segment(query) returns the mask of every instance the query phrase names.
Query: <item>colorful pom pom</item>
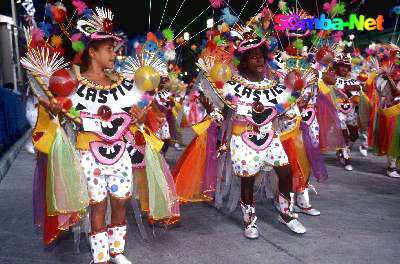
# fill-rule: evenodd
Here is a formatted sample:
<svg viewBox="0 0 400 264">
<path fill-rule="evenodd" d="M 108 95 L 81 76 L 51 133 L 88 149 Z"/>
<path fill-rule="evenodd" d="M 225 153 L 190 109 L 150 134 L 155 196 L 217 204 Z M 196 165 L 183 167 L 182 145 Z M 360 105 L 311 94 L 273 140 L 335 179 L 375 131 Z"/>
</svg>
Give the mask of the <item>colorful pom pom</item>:
<svg viewBox="0 0 400 264">
<path fill-rule="evenodd" d="M 51 45 L 54 47 L 58 48 L 62 45 L 63 41 L 61 37 L 58 35 L 53 35 L 51 38 Z"/>
<path fill-rule="evenodd" d="M 172 41 L 174 38 L 174 33 L 172 29 L 168 28 L 166 30 L 165 28 L 162 32 L 162 34 L 168 41 Z"/>
<path fill-rule="evenodd" d="M 55 21 L 58 23 L 64 23 L 66 19 L 66 10 L 65 6 L 62 5 L 62 3 L 58 2 L 56 5 L 52 6 L 51 10 L 53 17 L 54 21 Z"/>
<path fill-rule="evenodd" d="M 296 39 L 296 41 L 294 43 L 295 48 L 299 50 L 302 50 L 303 48 L 303 40 L 301 39 Z"/>
<path fill-rule="evenodd" d="M 235 16 L 231 14 L 230 10 L 227 6 L 226 8 L 222 9 L 222 15 L 221 17 L 223 21 L 227 24 L 231 26 L 236 24 L 237 23 L 239 19 Z"/>
<path fill-rule="evenodd" d="M 341 2 L 339 3 L 333 8 L 332 13 L 333 16 L 342 15 L 344 15 L 346 11 L 346 6 L 344 2 Z"/>
<path fill-rule="evenodd" d="M 71 41 L 74 42 L 79 41 L 81 39 L 82 35 L 81 33 L 76 33 L 71 36 Z"/>
<path fill-rule="evenodd" d="M 76 41 L 72 43 L 72 49 L 76 52 L 80 53 L 80 52 L 84 51 L 85 47 L 85 44 L 81 41 Z"/>
<path fill-rule="evenodd" d="M 44 34 L 45 37 L 48 38 L 52 35 L 52 31 L 53 27 L 50 23 L 44 22 L 40 22 L 39 25 L 40 28 Z"/>
<path fill-rule="evenodd" d="M 214 9 L 218 9 L 222 7 L 224 3 L 224 0 L 210 0 L 210 4 Z"/>
<path fill-rule="evenodd" d="M 32 41 L 36 42 L 40 42 L 43 41 L 44 36 L 44 32 L 39 28 L 33 28 L 31 31 L 31 33 Z"/>
<path fill-rule="evenodd" d="M 76 10 L 78 14 L 79 15 L 85 14 L 84 13 L 87 8 L 87 6 L 83 1 L 79 0 L 73 0 L 72 3 Z"/>
</svg>

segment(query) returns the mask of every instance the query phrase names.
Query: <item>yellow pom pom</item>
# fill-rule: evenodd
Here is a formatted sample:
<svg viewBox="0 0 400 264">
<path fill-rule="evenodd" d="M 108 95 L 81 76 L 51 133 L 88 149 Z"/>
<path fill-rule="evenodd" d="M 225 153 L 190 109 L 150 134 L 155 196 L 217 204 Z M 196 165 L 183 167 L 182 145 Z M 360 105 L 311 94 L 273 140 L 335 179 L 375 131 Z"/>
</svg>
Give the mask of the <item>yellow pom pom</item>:
<svg viewBox="0 0 400 264">
<path fill-rule="evenodd" d="M 61 37 L 58 35 L 53 35 L 51 38 L 51 45 L 56 48 L 58 48 L 62 45 L 63 41 Z"/>
<path fill-rule="evenodd" d="M 223 23 L 221 26 L 221 31 L 220 29 L 221 33 L 223 33 L 229 32 L 230 29 L 228 24 L 227 23 Z"/>
</svg>

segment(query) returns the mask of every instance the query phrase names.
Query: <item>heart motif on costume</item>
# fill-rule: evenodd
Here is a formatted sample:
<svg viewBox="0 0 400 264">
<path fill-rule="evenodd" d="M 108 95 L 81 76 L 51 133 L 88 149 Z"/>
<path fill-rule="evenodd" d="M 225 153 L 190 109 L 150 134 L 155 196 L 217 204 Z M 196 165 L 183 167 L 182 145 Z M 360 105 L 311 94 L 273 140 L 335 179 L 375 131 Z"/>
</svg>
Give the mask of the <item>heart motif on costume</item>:
<svg viewBox="0 0 400 264">
<path fill-rule="evenodd" d="M 276 117 L 277 113 L 276 109 L 273 107 L 266 107 L 261 113 L 255 112 L 254 109 L 253 109 L 251 117 L 246 116 L 247 121 L 248 121 L 255 125 L 259 126 L 263 126 L 267 124 L 273 120 Z"/>
<path fill-rule="evenodd" d="M 144 147 L 138 146 L 133 146 L 129 144 L 127 147 L 127 150 L 130 156 L 131 161 L 133 168 L 142 168 L 145 166 L 144 153 Z"/>
<path fill-rule="evenodd" d="M 301 116 L 302 116 L 302 120 L 309 126 L 311 125 L 315 118 L 316 114 L 315 115 L 315 110 L 312 108 L 308 108 L 304 110 L 303 109 Z"/>
<path fill-rule="evenodd" d="M 240 135 L 242 139 L 248 146 L 257 151 L 262 151 L 266 149 L 271 143 L 274 137 L 274 131 L 269 131 L 264 135 L 254 132 L 245 132 Z M 263 136 L 261 138 L 257 138 L 258 134 Z"/>
<path fill-rule="evenodd" d="M 352 105 L 349 103 L 339 103 L 339 107 L 340 111 L 344 113 L 348 113 L 352 111 Z"/>
<path fill-rule="evenodd" d="M 113 143 L 109 144 L 103 142 L 97 141 L 93 141 L 95 142 L 90 142 L 89 145 L 91 152 L 99 163 L 106 165 L 112 165 L 116 163 L 122 156 L 125 150 L 126 145 L 125 142 L 121 141 L 117 141 Z"/>
<path fill-rule="evenodd" d="M 99 119 L 100 121 L 101 128 L 101 132 L 99 131 L 93 132 L 95 133 L 102 139 L 106 141 L 111 142 L 118 140 L 124 135 L 131 122 L 132 119 L 130 115 L 126 113 L 117 113 L 112 115 L 107 121 L 101 120 L 100 116 L 96 114 L 97 115 L 92 115 L 85 113 L 81 113 L 81 117 L 86 117 L 90 116 L 90 117 Z"/>
</svg>

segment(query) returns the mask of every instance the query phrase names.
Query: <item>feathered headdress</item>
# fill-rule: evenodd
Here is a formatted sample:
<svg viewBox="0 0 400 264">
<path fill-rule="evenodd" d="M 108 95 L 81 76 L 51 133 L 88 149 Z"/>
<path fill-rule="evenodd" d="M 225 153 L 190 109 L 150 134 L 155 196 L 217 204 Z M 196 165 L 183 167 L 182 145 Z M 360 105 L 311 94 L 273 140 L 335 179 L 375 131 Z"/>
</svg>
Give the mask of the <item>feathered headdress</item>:
<svg viewBox="0 0 400 264">
<path fill-rule="evenodd" d="M 242 53 L 243 52 L 260 46 L 264 44 L 266 40 L 262 38 L 257 35 L 253 28 L 246 26 L 236 25 L 234 29 L 230 32 L 232 37 L 237 37 L 240 41 L 239 45 L 237 47 L 238 52 Z"/>
<path fill-rule="evenodd" d="M 111 10 L 101 7 L 102 8 L 96 7 L 92 15 L 87 19 L 83 18 L 78 20 L 77 25 L 77 29 L 91 40 L 112 39 L 118 42 L 123 40 L 121 38 L 113 34 L 113 23 L 112 21 L 114 16 Z"/>
</svg>

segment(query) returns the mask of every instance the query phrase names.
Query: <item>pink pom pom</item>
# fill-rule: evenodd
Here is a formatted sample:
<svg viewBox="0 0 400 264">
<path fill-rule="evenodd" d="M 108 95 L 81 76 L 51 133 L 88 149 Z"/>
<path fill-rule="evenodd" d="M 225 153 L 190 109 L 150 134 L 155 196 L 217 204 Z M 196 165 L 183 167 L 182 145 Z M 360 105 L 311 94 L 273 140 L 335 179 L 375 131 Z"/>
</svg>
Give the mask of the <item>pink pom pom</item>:
<svg viewBox="0 0 400 264">
<path fill-rule="evenodd" d="M 164 48 L 166 50 L 174 50 L 175 48 L 174 43 L 171 41 L 167 41 Z"/>
<path fill-rule="evenodd" d="M 221 8 L 223 6 L 224 2 L 224 0 L 210 0 L 210 2 L 211 6 L 215 9 Z"/>
<path fill-rule="evenodd" d="M 73 34 L 71 37 L 71 41 L 73 42 L 78 41 L 81 39 L 82 35 L 81 33 L 75 33 L 77 34 Z"/>
<path fill-rule="evenodd" d="M 332 35 L 334 41 L 337 42 L 338 42 L 342 41 L 342 38 L 344 34 L 342 31 L 338 31 L 333 34 Z"/>
<path fill-rule="evenodd" d="M 43 41 L 44 36 L 44 32 L 39 28 L 33 28 L 31 31 L 32 41 L 36 42 L 40 42 Z"/>
<path fill-rule="evenodd" d="M 87 6 L 83 1 L 79 0 L 73 0 L 72 3 L 76 9 L 78 14 L 78 15 L 82 15 L 87 8 Z"/>
<path fill-rule="evenodd" d="M 330 13 L 331 13 L 334 8 L 337 4 L 337 0 L 332 0 L 331 3 L 327 2 L 323 4 L 323 8 L 325 12 Z"/>
<path fill-rule="evenodd" d="M 373 49 L 367 48 L 366 47 L 365 51 L 367 55 L 373 55 L 375 52 Z"/>
</svg>

